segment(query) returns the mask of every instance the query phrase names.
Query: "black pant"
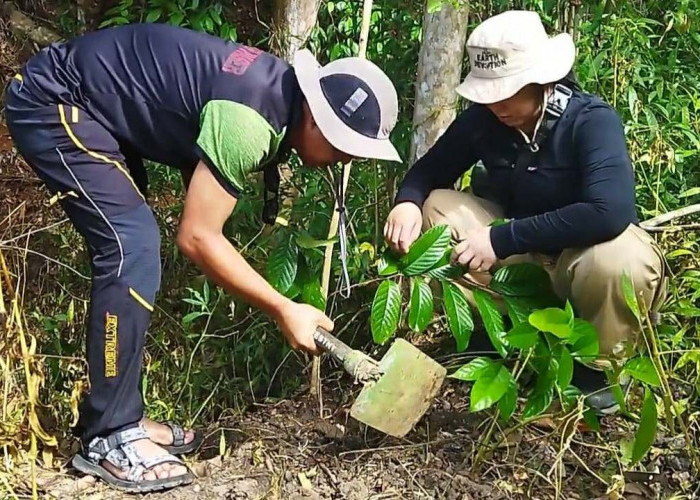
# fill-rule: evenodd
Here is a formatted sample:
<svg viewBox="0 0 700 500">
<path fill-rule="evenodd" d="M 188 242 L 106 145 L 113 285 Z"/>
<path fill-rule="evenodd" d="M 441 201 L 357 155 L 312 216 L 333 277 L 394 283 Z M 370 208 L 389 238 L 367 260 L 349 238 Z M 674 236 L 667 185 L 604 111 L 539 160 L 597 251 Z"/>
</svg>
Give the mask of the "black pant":
<svg viewBox="0 0 700 500">
<path fill-rule="evenodd" d="M 145 335 L 160 282 L 160 242 L 159 229 L 152 212 L 125 165 L 124 157 L 115 138 L 89 115 L 90 111 L 74 105 L 59 103 L 48 103 L 36 97 L 17 76 L 6 92 L 6 112 L 8 127 L 18 149 L 53 195 L 60 193 L 61 205 L 75 227 L 84 237 L 90 254 L 93 274 L 86 342 L 90 389 L 81 406 L 79 429 L 83 443 L 89 442 L 94 437 L 135 426 L 143 416 L 143 404 L 141 392 L 141 372 Z"/>
</svg>

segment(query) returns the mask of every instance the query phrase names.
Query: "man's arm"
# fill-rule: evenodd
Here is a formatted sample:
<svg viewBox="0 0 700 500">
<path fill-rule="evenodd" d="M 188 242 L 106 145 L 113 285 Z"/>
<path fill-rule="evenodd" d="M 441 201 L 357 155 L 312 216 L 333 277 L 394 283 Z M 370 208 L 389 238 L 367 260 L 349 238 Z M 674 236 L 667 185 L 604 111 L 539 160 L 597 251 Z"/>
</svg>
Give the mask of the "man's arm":
<svg viewBox="0 0 700 500">
<path fill-rule="evenodd" d="M 574 154 L 582 173 L 582 201 L 539 215 L 513 221 L 507 224 L 491 228 L 491 241 L 496 255 L 500 260 L 515 254 L 531 252 L 554 253 L 567 248 L 588 247 L 614 238 L 623 232 L 629 224 L 637 222 L 634 194 L 634 176 L 626 146 L 623 127 L 616 112 L 608 106 L 598 105 L 582 111 L 573 131 Z"/>
<path fill-rule="evenodd" d="M 195 170 L 186 196 L 183 215 L 179 228 L 177 243 L 182 252 L 193 261 L 210 278 L 229 292 L 236 295 L 265 312 L 277 321 L 292 347 L 304 349 L 311 352 L 318 352 L 312 337 L 317 325 L 332 331 L 333 324 L 323 313 L 308 305 L 294 303 L 279 293 L 261 276 L 254 270 L 224 236 L 222 232 L 223 226 L 235 207 L 237 200 L 224 189 L 214 176 L 207 165 L 200 161 Z"/>
</svg>

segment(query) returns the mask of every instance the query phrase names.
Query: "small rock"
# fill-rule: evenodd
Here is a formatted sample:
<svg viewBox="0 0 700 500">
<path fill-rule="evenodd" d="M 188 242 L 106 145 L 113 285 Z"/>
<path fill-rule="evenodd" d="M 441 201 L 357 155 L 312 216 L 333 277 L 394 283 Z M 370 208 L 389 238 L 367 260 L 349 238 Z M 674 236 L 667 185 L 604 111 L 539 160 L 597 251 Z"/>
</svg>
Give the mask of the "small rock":
<svg viewBox="0 0 700 500">
<path fill-rule="evenodd" d="M 201 490 L 201 486 L 199 484 L 195 484 L 193 487 L 193 492 L 195 493 L 199 493 Z"/>
<path fill-rule="evenodd" d="M 75 482 L 76 491 L 80 492 L 85 490 L 93 486 L 96 482 L 96 478 L 93 476 L 83 476 Z"/>
</svg>

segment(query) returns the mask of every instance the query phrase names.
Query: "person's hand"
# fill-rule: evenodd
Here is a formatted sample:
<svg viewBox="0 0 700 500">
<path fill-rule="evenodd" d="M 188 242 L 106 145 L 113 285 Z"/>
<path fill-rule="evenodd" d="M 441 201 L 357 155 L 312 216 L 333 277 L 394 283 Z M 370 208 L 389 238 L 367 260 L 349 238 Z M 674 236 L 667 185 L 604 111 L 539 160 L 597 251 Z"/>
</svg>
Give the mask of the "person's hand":
<svg viewBox="0 0 700 500">
<path fill-rule="evenodd" d="M 489 226 L 483 226 L 467 232 L 464 239 L 454 249 L 451 258 L 452 262 L 456 263 L 475 271 L 487 271 L 493 266 L 497 259 L 491 243 Z"/>
<path fill-rule="evenodd" d="M 402 254 L 407 253 L 410 245 L 419 237 L 422 225 L 422 211 L 417 205 L 411 202 L 403 202 L 398 204 L 391 210 L 384 228 L 384 237 L 386 241 L 392 249 Z"/>
<path fill-rule="evenodd" d="M 314 332 L 319 326 L 330 332 L 334 327 L 333 321 L 327 317 L 324 313 L 312 306 L 305 304 L 300 304 L 290 301 L 284 308 L 278 318 L 277 322 L 282 332 L 292 348 L 296 350 L 302 350 L 316 355 L 320 352 L 314 340 Z"/>
</svg>

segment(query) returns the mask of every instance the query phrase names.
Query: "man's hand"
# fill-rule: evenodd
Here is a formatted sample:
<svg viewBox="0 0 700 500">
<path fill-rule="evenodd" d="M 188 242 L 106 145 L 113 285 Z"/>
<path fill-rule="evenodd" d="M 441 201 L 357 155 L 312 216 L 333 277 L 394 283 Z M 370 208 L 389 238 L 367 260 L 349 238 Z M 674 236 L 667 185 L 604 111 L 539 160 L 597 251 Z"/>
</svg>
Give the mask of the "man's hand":
<svg viewBox="0 0 700 500">
<path fill-rule="evenodd" d="M 470 269 L 476 271 L 487 271 L 493 266 L 497 259 L 491 243 L 489 226 L 484 226 L 470 230 L 466 235 L 464 240 L 459 243 L 454 249 L 451 257 L 452 263 L 457 263 Z"/>
<path fill-rule="evenodd" d="M 290 302 L 287 306 L 281 310 L 280 315 L 276 318 L 279 326 L 291 347 L 296 350 L 302 350 L 314 354 L 319 354 L 320 351 L 315 342 L 313 336 L 315 331 L 319 326 L 330 332 L 334 327 L 334 323 L 324 313 L 312 306 L 305 304 L 301 304 Z"/>
<path fill-rule="evenodd" d="M 384 228 L 384 238 L 392 249 L 402 254 L 407 253 L 412 243 L 417 239 L 420 234 L 422 223 L 422 211 L 417 205 L 411 202 L 402 202 L 397 205 L 391 210 Z"/>
</svg>

